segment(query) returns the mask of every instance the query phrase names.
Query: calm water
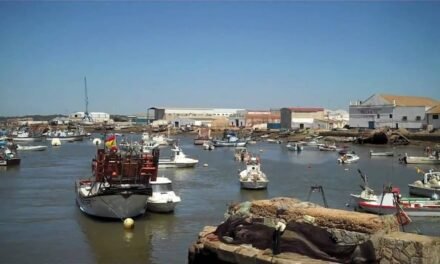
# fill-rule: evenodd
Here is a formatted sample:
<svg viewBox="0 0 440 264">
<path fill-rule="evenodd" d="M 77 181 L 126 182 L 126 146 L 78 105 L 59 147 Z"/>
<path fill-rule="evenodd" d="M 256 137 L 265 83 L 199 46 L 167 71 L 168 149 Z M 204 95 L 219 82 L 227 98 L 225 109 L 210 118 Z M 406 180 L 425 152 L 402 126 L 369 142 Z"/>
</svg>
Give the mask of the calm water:
<svg viewBox="0 0 440 264">
<path fill-rule="evenodd" d="M 250 151 L 261 154 L 262 168 L 271 181 L 266 191 L 246 191 L 239 188 L 237 172 L 245 166 L 233 160 L 233 148 L 218 148 L 210 152 L 193 145 L 191 137 L 180 137 L 180 143 L 186 155 L 200 159 L 199 165 L 193 169 L 161 169 L 158 174 L 171 178 L 175 192 L 183 198 L 173 214 L 159 214 L 149 213 L 135 220 L 135 229 L 131 232 L 124 231 L 122 223 L 117 221 L 104 221 L 86 216 L 80 212 L 75 203 L 74 180 L 90 176 L 91 160 L 95 153 L 95 148 L 90 141 L 67 143 L 58 148 L 50 147 L 44 152 L 22 152 L 22 165 L 15 168 L 0 168 L 0 263 L 186 263 L 188 247 L 196 240 L 198 232 L 205 226 L 219 224 L 228 205 L 232 202 L 286 196 L 306 199 L 311 185 L 318 184 L 323 186 L 330 207 L 351 210 L 345 206 L 349 199 L 349 193 L 360 193 L 358 168 L 368 175 L 370 186 L 378 192 L 382 189 L 383 184 L 392 183 L 400 187 L 404 197 L 408 194 L 407 184 L 422 177 L 416 173 L 415 166 L 398 164 L 398 157 L 380 157 L 370 158 L 368 153 L 370 149 L 417 155 L 423 153 L 422 147 L 377 147 L 353 145 L 352 149 L 362 158 L 357 164 L 343 165 L 336 164 L 337 154 L 308 149 L 298 154 L 287 150 L 283 145 L 262 143 L 247 146 Z M 410 231 L 440 236 L 440 219 L 418 219 L 408 227 Z M 311 201 L 322 204 L 320 193 L 312 193 Z M 161 149 L 161 155 L 169 155 L 169 149 Z M 427 171 L 431 166 L 418 166 Z M 203 167 L 206 162 L 209 166 Z"/>
</svg>

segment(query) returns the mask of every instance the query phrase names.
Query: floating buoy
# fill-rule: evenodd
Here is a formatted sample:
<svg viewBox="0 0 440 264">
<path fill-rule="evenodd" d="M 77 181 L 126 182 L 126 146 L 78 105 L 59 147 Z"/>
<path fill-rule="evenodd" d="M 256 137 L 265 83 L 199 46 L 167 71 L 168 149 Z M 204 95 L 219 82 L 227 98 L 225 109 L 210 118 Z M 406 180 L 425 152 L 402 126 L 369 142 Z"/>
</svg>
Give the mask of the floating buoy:
<svg viewBox="0 0 440 264">
<path fill-rule="evenodd" d="M 100 145 L 102 141 L 100 141 L 102 140 L 98 138 L 94 138 L 92 142 L 93 142 L 94 145 Z"/>
<path fill-rule="evenodd" d="M 59 138 L 53 138 L 51 141 L 51 145 L 54 146 L 60 146 L 61 144 L 61 142 Z"/>
<path fill-rule="evenodd" d="M 258 150 L 261 152 L 263 152 L 263 149 Z"/>
<path fill-rule="evenodd" d="M 350 169 L 346 168 L 343 170 L 347 171 Z"/>
<path fill-rule="evenodd" d="M 206 163 L 202 165 L 204 166 L 202 167 L 208 167 L 208 164 Z"/>
<path fill-rule="evenodd" d="M 123 223 L 124 224 L 124 228 L 129 229 L 133 229 L 134 227 L 134 220 L 131 218 L 126 218 Z"/>
</svg>

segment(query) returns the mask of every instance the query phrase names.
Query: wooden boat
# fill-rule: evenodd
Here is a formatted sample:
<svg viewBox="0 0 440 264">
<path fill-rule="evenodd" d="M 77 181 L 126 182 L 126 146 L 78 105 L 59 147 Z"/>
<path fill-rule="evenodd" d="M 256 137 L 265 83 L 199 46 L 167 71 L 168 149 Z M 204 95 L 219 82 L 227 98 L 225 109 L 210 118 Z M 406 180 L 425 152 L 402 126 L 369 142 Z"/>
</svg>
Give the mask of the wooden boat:
<svg viewBox="0 0 440 264">
<path fill-rule="evenodd" d="M 394 156 L 394 152 L 373 152 L 373 150 L 370 150 L 370 156 Z"/>
<path fill-rule="evenodd" d="M 261 166 L 259 158 L 253 157 L 251 157 L 246 164 L 246 169 L 242 171 L 239 173 L 239 177 L 241 188 L 246 189 L 266 189 L 269 182 L 265 174 L 261 170 L 260 166 Z"/>
<path fill-rule="evenodd" d="M 121 219 L 138 216 L 144 214 L 147 206 L 147 199 L 152 195 L 152 188 L 149 180 L 156 181 L 159 156 L 159 150 L 155 149 L 149 154 L 138 152 L 119 152 L 113 147 L 110 148 L 98 148 L 96 156 L 92 162 L 92 177 L 88 179 L 83 179 L 77 180 L 75 184 L 76 200 L 80 210 L 89 215 L 108 218 L 114 218 Z"/>
<path fill-rule="evenodd" d="M 396 214 L 399 210 L 403 210 L 408 216 L 433 217 L 440 217 L 440 200 L 432 200 L 428 198 L 405 198 L 401 197 L 400 193 L 400 189 L 396 188 L 391 188 L 391 190 L 385 192 L 377 197 L 376 201 L 361 201 L 357 204 L 362 211 L 378 214 Z"/>
<path fill-rule="evenodd" d="M 431 170 L 429 172 L 425 173 L 424 172 L 424 176 L 422 180 L 418 180 L 411 184 L 408 184 L 410 194 L 416 196 L 427 197 L 435 199 L 439 199 L 440 197 L 440 172 L 435 172 Z"/>
</svg>

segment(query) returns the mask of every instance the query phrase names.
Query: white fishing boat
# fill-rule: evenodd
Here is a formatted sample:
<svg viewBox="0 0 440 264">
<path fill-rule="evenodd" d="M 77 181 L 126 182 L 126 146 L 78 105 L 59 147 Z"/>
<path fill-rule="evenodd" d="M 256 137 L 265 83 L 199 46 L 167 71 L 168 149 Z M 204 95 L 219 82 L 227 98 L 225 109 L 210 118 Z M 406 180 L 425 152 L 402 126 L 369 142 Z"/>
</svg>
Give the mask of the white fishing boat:
<svg viewBox="0 0 440 264">
<path fill-rule="evenodd" d="M 138 216 L 144 214 L 147 206 L 147 199 L 152 195 L 152 189 L 149 182 L 155 180 L 157 176 L 157 162 L 159 155 L 159 151 L 155 150 L 152 154 L 132 153 L 128 155 L 119 154 L 112 149 L 98 149 L 97 154 L 92 163 L 92 178 L 77 180 L 75 184 L 76 201 L 81 211 L 89 215 L 100 217 L 121 219 Z"/>
<path fill-rule="evenodd" d="M 403 158 L 403 162 L 407 164 L 440 164 L 440 159 L 438 153 L 434 154 L 436 155 L 422 156 L 408 156 L 406 153 L 405 156 Z"/>
<path fill-rule="evenodd" d="M 347 153 L 345 154 L 340 156 L 337 160 L 338 163 L 344 164 L 348 164 L 357 162 L 360 158 L 356 154 L 352 153 Z"/>
<path fill-rule="evenodd" d="M 194 145 L 202 145 L 205 143 L 203 142 L 209 141 L 212 139 L 211 135 L 211 131 L 209 127 L 202 127 L 198 129 L 198 134 L 194 140 Z"/>
<path fill-rule="evenodd" d="M 24 145 L 17 144 L 17 150 L 20 151 L 43 151 L 47 149 L 47 146 L 43 145 L 26 146 Z"/>
<path fill-rule="evenodd" d="M 435 199 L 439 199 L 440 197 L 440 172 L 431 170 L 429 172 L 425 173 L 424 172 L 424 176 L 422 180 L 418 180 L 411 184 L 408 184 L 410 194 L 416 196 L 427 197 Z"/>
<path fill-rule="evenodd" d="M 239 173 L 239 177 L 241 188 L 246 189 L 266 189 L 268 185 L 269 181 L 266 176 L 261 170 L 261 166 L 259 158 L 253 157 L 251 157 L 246 164 L 246 169 L 244 170 Z"/>
<path fill-rule="evenodd" d="M 399 188 L 393 188 L 389 191 L 387 191 L 379 195 L 375 201 L 361 201 L 357 204 L 362 211 L 378 214 L 395 214 L 401 210 L 403 210 L 408 216 L 415 217 L 440 217 L 440 200 L 432 200 L 429 198 L 417 198 L 401 197 Z"/>
<path fill-rule="evenodd" d="M 179 146 L 175 145 L 174 148 L 171 149 L 172 153 L 170 158 L 164 159 L 159 159 L 159 168 L 184 168 L 193 167 L 199 162 L 197 161 L 199 160 L 186 157 L 182 150 Z"/>
<path fill-rule="evenodd" d="M 14 142 L 38 142 L 42 141 L 43 137 L 40 135 L 34 135 L 31 133 L 27 131 L 20 131 L 16 132 L 16 133 L 12 138 Z"/>
<path fill-rule="evenodd" d="M 16 148 L 10 148 L 9 146 L 5 146 L 5 147 L 0 148 L 0 166 L 11 166 L 20 165 L 21 159 L 18 155 L 15 149 Z"/>
<path fill-rule="evenodd" d="M 46 139 L 52 141 L 52 139 L 56 138 L 61 141 L 71 141 L 69 142 L 77 141 L 81 141 L 84 139 L 85 135 L 86 134 L 81 134 L 77 131 L 59 130 L 55 131 L 50 131 L 46 133 Z"/>
<path fill-rule="evenodd" d="M 271 143 L 280 144 L 283 142 L 280 140 L 276 139 L 272 139 L 268 138 L 270 139 L 266 139 L 266 142 Z"/>
<path fill-rule="evenodd" d="M 377 195 L 373 192 L 375 191 L 371 189 L 368 184 L 368 180 L 367 175 L 363 174 L 359 168 L 358 171 L 363 182 L 364 183 L 359 186 L 363 189 L 362 190 L 360 194 L 350 194 L 350 203 L 346 205 L 349 205 L 353 207 L 355 211 L 359 211 L 360 209 L 358 205 L 360 201 L 376 201 L 377 199 Z"/>
<path fill-rule="evenodd" d="M 156 135 L 152 137 L 152 140 L 156 142 L 160 145 L 168 145 L 168 141 L 166 137 L 164 135 L 160 134 L 158 135 Z"/>
<path fill-rule="evenodd" d="M 287 149 L 293 151 L 301 151 L 303 150 L 303 146 L 297 143 L 288 143 L 286 146 Z"/>
<path fill-rule="evenodd" d="M 375 152 L 372 150 L 370 150 L 370 156 L 394 156 L 394 152 Z"/>
<path fill-rule="evenodd" d="M 152 188 L 152 194 L 147 200 L 147 208 L 149 211 L 163 213 L 168 213 L 174 211 L 176 205 L 181 202 L 181 198 L 175 194 L 172 188 L 172 181 L 165 177 L 157 177 L 155 181 L 149 181 Z"/>
<path fill-rule="evenodd" d="M 246 147 L 236 147 L 234 151 L 234 156 L 235 160 L 239 161 L 246 162 L 251 158 L 251 156 Z"/>
<path fill-rule="evenodd" d="M 146 132 L 145 131 L 142 135 L 141 148 L 143 153 L 149 153 L 154 149 L 159 147 L 160 145 L 158 142 L 150 138 L 149 134 Z"/>
</svg>

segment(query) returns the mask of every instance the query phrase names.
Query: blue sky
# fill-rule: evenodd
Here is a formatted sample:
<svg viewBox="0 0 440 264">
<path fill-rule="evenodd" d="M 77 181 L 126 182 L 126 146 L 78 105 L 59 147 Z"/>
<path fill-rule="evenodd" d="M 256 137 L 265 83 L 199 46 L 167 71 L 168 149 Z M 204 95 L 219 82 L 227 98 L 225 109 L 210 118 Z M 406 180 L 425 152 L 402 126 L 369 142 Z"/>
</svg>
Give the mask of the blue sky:
<svg viewBox="0 0 440 264">
<path fill-rule="evenodd" d="M 66 114 L 76 111 L 85 111 L 83 76 L 87 76 L 89 104 L 89 111 L 100 111 L 115 114 L 130 114 L 144 112 L 150 106 L 248 108 L 261 109 L 295 106 L 322 107 L 334 109 L 347 109 L 350 101 L 365 99 L 375 93 L 425 96 L 440 99 L 440 3 L 431 2 L 214 2 L 0 2 L 0 116 L 35 114 Z"/>
</svg>

